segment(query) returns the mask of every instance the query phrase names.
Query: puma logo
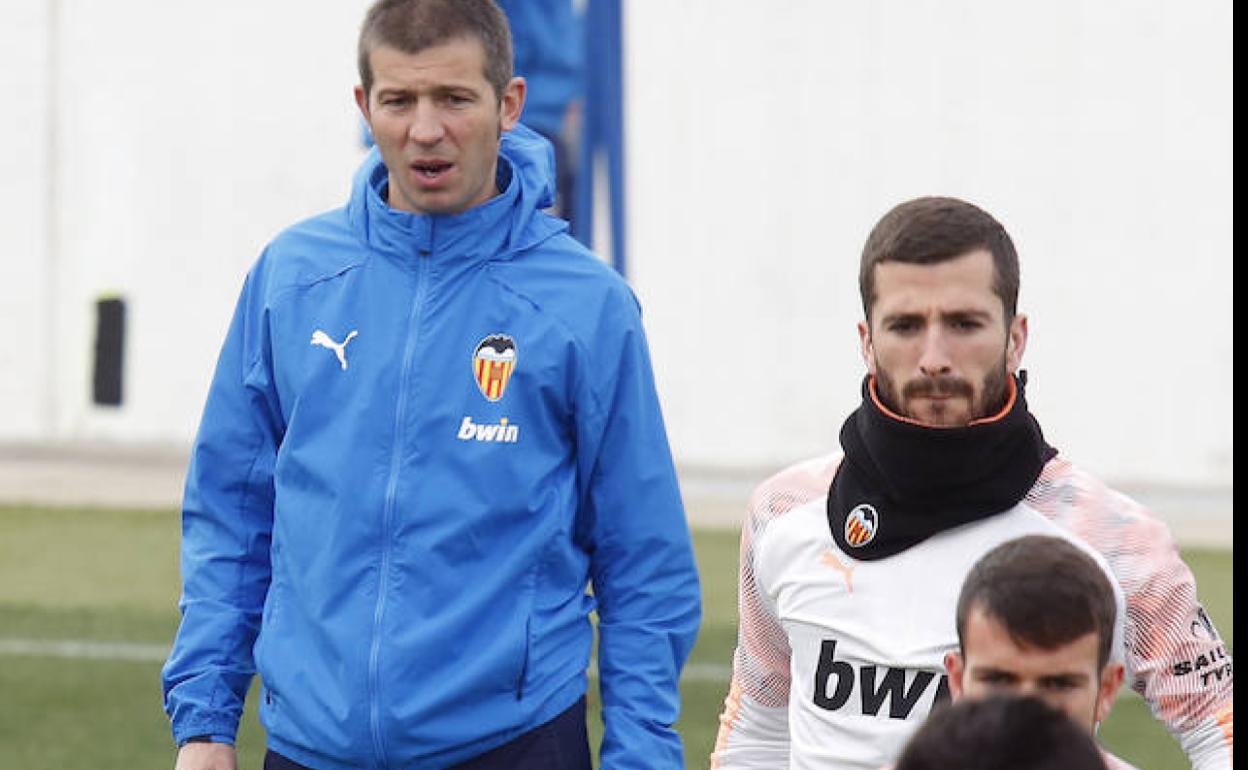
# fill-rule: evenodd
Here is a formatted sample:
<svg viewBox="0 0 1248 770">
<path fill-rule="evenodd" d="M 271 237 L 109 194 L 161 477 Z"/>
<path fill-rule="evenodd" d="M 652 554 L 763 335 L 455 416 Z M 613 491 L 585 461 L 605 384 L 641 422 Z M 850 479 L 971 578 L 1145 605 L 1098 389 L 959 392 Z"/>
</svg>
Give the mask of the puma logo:
<svg viewBox="0 0 1248 770">
<path fill-rule="evenodd" d="M 352 330 L 341 343 L 337 343 L 323 331 L 318 329 L 313 334 L 310 343 L 311 345 L 323 347 L 333 351 L 339 360 L 342 370 L 346 370 L 348 367 L 345 351 L 346 346 L 353 338 L 357 336 L 358 331 Z"/>
<path fill-rule="evenodd" d="M 830 550 L 824 552 L 820 558 L 820 562 L 835 569 L 843 575 L 846 583 L 847 591 L 852 594 L 853 590 L 852 573 L 855 567 L 846 565 L 834 554 Z"/>
</svg>

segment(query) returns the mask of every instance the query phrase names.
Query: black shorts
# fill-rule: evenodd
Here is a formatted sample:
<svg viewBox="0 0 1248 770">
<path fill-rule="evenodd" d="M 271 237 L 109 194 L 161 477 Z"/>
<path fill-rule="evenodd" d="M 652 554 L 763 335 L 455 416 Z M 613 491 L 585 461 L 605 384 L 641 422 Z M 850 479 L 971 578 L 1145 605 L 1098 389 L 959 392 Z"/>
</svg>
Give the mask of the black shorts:
<svg viewBox="0 0 1248 770">
<path fill-rule="evenodd" d="M 592 770 L 586 724 L 586 701 L 583 696 L 576 704 L 552 720 L 518 737 L 475 758 L 454 766 L 451 770 Z M 264 770 L 316 770 L 295 762 L 269 750 L 264 760 Z"/>
</svg>

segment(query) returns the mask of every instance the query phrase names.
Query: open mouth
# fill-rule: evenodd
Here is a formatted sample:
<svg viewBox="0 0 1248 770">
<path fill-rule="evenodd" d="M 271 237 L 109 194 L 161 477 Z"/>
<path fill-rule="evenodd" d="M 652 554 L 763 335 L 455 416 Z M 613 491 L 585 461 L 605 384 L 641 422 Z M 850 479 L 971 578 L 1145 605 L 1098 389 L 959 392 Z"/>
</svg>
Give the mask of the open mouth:
<svg viewBox="0 0 1248 770">
<path fill-rule="evenodd" d="M 438 161 L 419 161 L 411 164 L 411 168 L 418 174 L 424 178 L 432 180 L 438 178 L 449 170 L 453 164 L 446 161 Z"/>
</svg>

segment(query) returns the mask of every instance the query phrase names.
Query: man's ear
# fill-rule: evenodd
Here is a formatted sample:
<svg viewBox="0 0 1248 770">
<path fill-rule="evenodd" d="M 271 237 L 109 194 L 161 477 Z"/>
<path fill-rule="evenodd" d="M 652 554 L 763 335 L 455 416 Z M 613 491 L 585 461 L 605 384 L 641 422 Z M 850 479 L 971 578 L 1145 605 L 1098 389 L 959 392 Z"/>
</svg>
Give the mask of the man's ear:
<svg viewBox="0 0 1248 770">
<path fill-rule="evenodd" d="M 1108 717 L 1125 677 L 1125 670 L 1123 664 L 1114 662 L 1109 662 L 1102 671 L 1098 691 L 1095 718 L 1095 723 L 1099 725 Z"/>
<path fill-rule="evenodd" d="M 369 99 L 368 95 L 364 90 L 362 85 L 358 84 L 354 86 L 353 92 L 356 104 L 366 122 L 371 123 L 369 105 Z"/>
<path fill-rule="evenodd" d="M 510 131 L 519 121 L 522 113 L 527 91 L 527 85 L 525 79 L 521 77 L 513 77 L 504 89 L 500 103 L 500 127 L 502 131 Z"/>
<path fill-rule="evenodd" d="M 1020 368 L 1028 337 L 1028 317 L 1024 314 L 1016 314 L 1009 325 L 1006 354 L 1007 364 L 1007 370 L 1011 373 L 1016 373 Z"/>
<path fill-rule="evenodd" d="M 953 700 L 961 699 L 963 692 L 963 679 L 965 671 L 964 660 L 961 654 L 955 650 L 945 654 L 944 663 L 948 676 L 948 680 L 951 696 Z"/>
<path fill-rule="evenodd" d="M 857 323 L 857 327 L 860 339 L 860 351 L 869 374 L 873 376 L 877 374 L 876 369 L 874 352 L 869 323 L 869 320 L 862 320 Z"/>
</svg>

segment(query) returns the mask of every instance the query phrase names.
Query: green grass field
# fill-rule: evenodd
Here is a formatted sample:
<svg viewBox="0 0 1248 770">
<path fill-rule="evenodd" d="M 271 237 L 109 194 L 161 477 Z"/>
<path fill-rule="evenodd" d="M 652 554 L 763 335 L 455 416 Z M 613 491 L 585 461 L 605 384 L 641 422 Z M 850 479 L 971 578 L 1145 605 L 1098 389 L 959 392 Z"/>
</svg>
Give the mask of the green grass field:
<svg viewBox="0 0 1248 770">
<path fill-rule="evenodd" d="M 0 507 L 0 770 L 111 770 L 172 767 L 173 751 L 161 704 L 158 662 L 47 656 L 21 652 L 11 640 L 83 640 L 167 646 L 176 626 L 178 520 L 174 514 L 124 511 L 37 510 Z M 729 531 L 697 531 L 695 539 L 704 587 L 705 621 L 690 663 L 726 670 L 735 641 L 737 535 Z M 1125 697 L 1101 732 L 1103 741 L 1115 752 L 1143 769 L 1164 770 L 1188 767 L 1175 742 L 1152 720 L 1139 698 Z M 683 683 L 684 711 L 680 724 L 689 768 L 706 768 L 727 681 L 703 676 Z M 1232 649 L 1232 552 L 1228 551 L 1190 551 L 1185 554 L 1197 575 L 1201 598 Z M 260 767 L 264 739 L 252 703 L 239 742 L 242 768 Z"/>
</svg>

